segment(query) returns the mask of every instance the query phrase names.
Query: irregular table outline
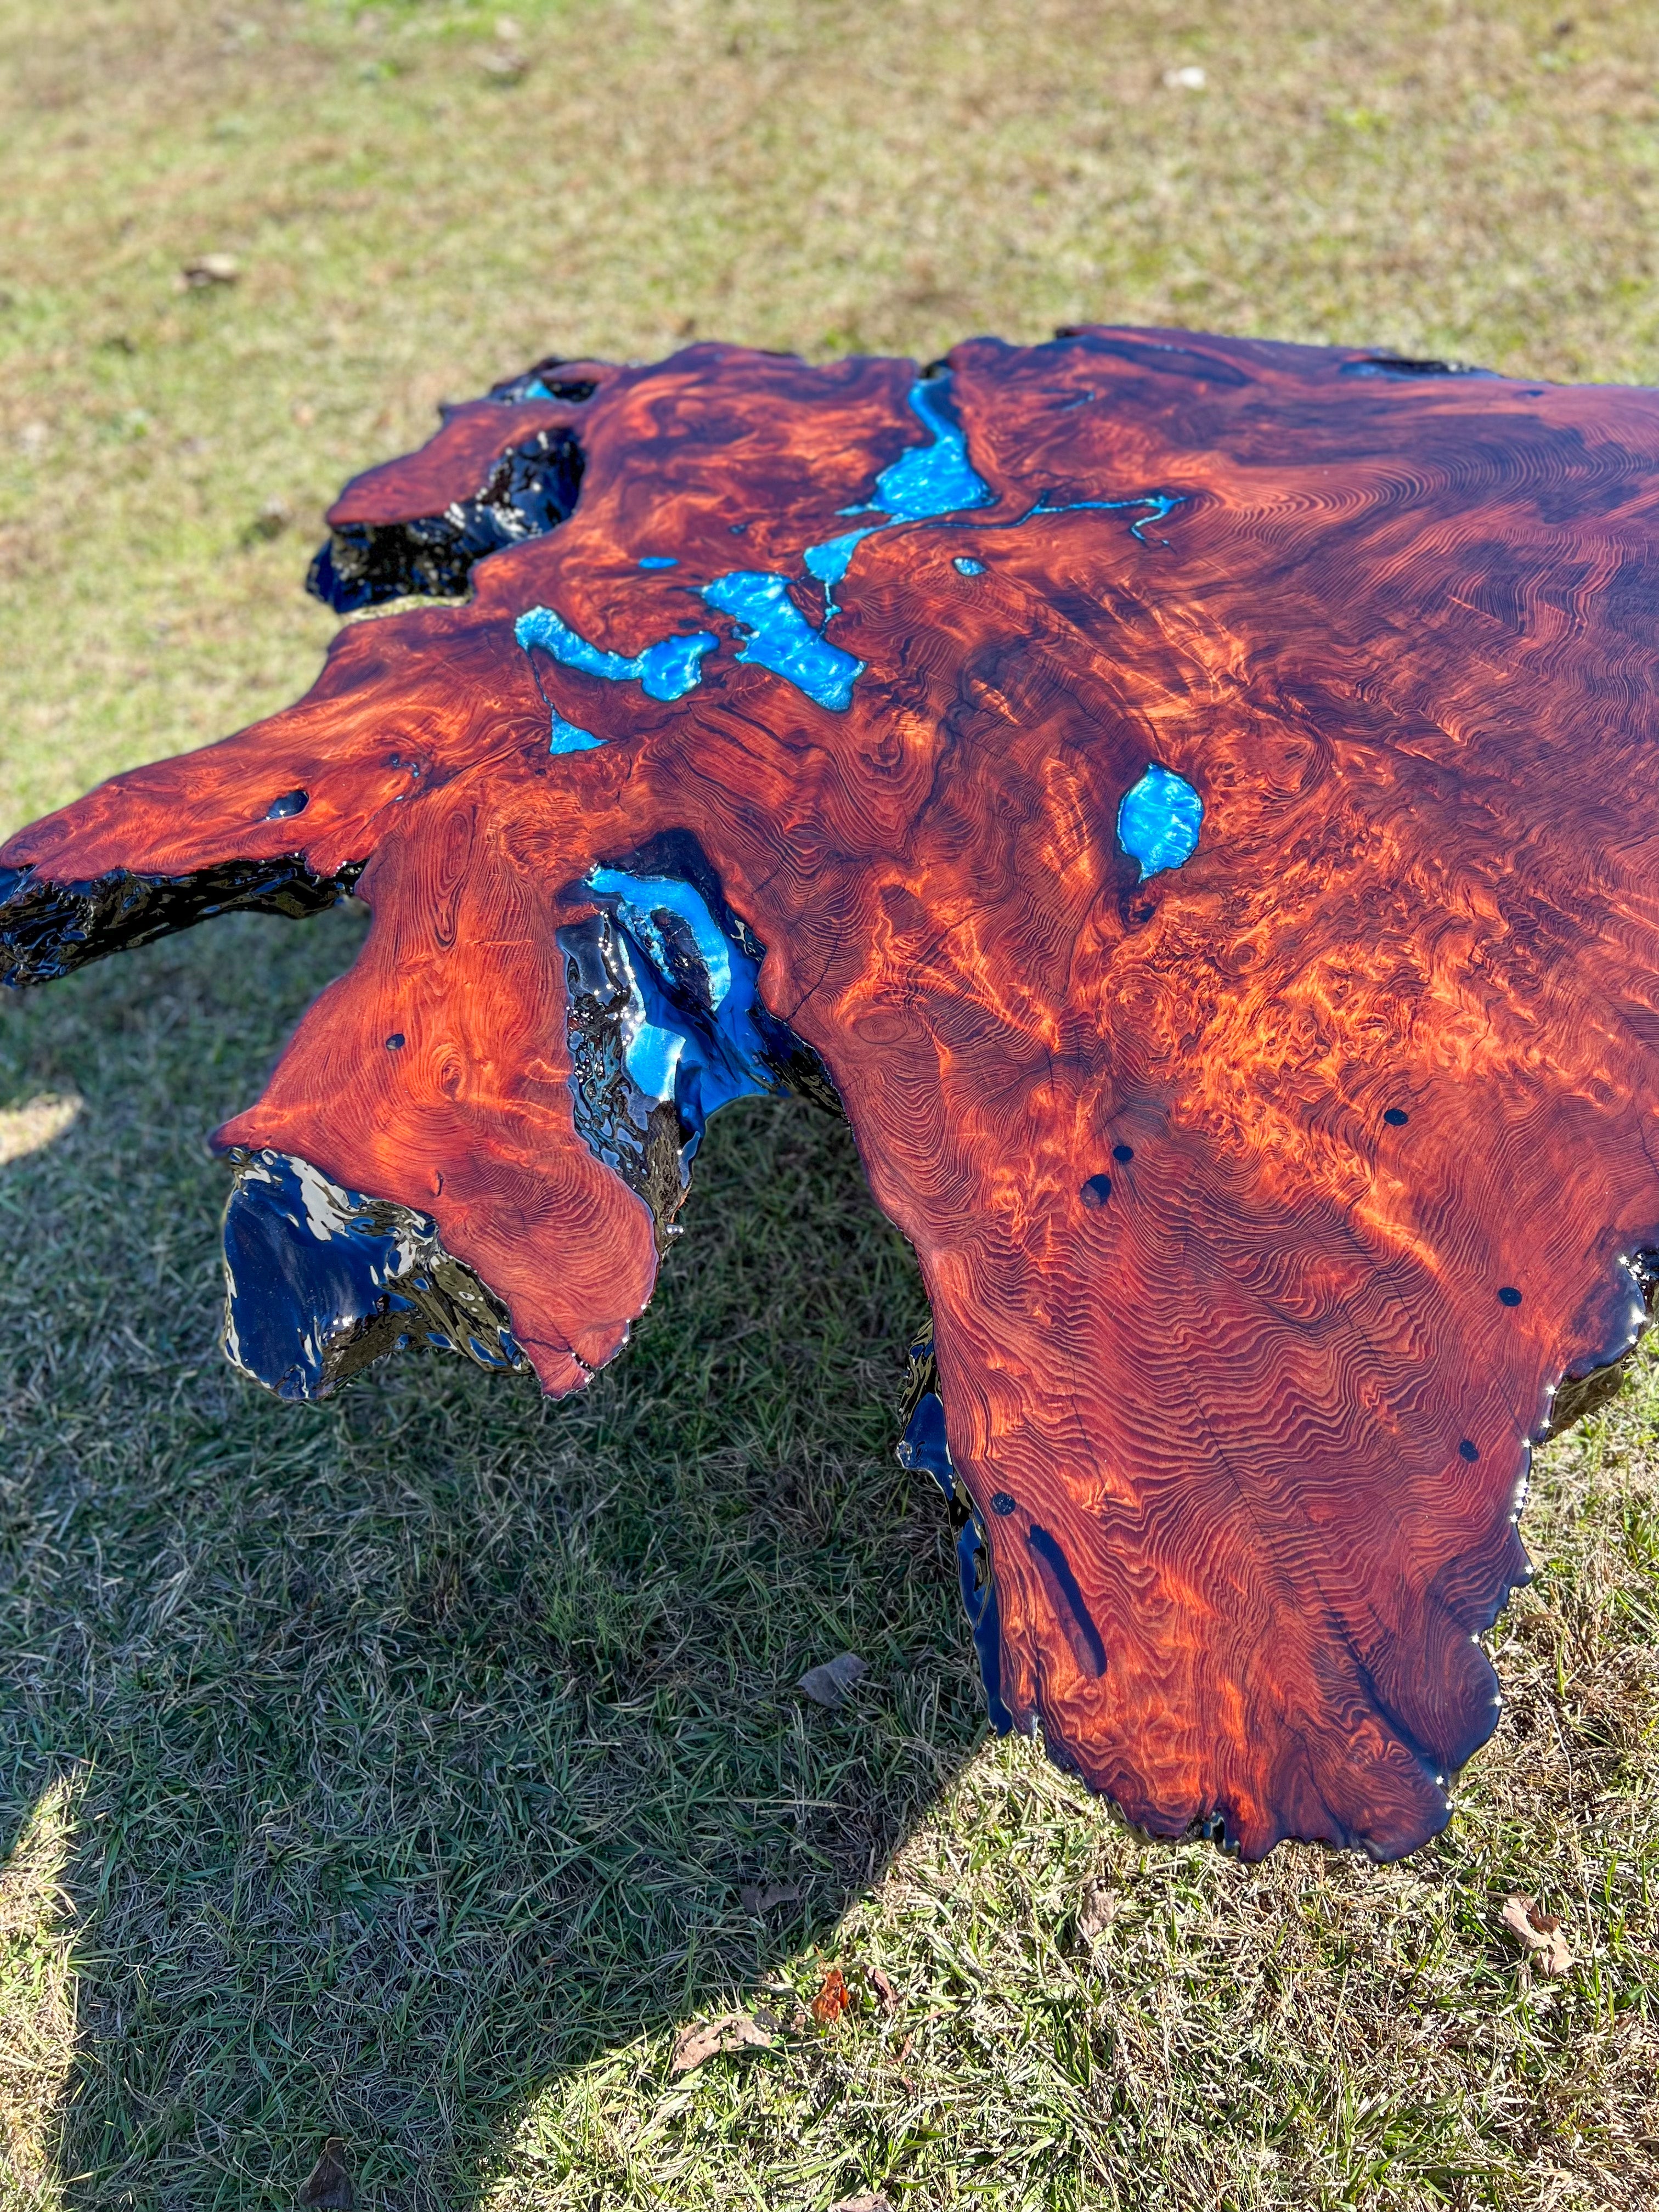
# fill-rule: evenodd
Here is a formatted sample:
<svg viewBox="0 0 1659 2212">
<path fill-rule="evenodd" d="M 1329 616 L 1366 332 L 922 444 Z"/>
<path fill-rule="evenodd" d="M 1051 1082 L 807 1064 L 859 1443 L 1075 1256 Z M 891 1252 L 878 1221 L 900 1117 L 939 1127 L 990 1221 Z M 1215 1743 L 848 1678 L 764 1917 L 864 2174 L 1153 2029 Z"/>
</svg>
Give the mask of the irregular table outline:
<svg viewBox="0 0 1659 2212">
<path fill-rule="evenodd" d="M 309 580 L 353 621 L 304 701 L 218 746 L 114 779 L 0 850 L 0 943 L 17 984 L 233 908 L 306 915 L 355 890 L 374 917 L 360 957 L 303 1020 L 262 1102 L 219 1133 L 236 1172 L 225 1220 L 231 1356 L 288 1395 L 321 1396 L 371 1359 L 421 1340 L 569 1390 L 617 1352 L 649 1294 L 708 1115 L 732 1097 L 794 1090 L 849 1116 L 878 1202 L 916 1246 L 935 1319 L 913 1351 L 901 1456 L 945 1491 L 993 1719 L 1024 1728 L 1152 1833 L 1205 1830 L 1253 1858 L 1293 1835 L 1398 1856 L 1449 1817 L 1449 1779 L 1496 1722 L 1496 1680 L 1478 1640 L 1528 1566 L 1516 1531 L 1531 1444 L 1605 1395 L 1646 1321 L 1658 1245 L 1659 841 L 1639 720 L 1659 675 L 1652 553 L 1659 408 L 1652 393 L 1531 385 L 1374 354 L 1093 327 L 1026 349 L 976 339 L 923 374 L 904 361 L 802 362 L 705 344 L 645 368 L 547 362 L 452 410 L 428 447 L 348 486 Z"/>
</svg>

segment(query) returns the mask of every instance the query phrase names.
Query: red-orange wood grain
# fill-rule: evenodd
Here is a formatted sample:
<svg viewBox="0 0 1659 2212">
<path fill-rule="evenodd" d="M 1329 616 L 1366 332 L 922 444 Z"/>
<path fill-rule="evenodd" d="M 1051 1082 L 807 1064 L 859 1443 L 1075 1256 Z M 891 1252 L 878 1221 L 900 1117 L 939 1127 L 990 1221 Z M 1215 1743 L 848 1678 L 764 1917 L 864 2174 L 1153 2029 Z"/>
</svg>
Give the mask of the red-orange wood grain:
<svg viewBox="0 0 1659 2212">
<path fill-rule="evenodd" d="M 1646 392 L 1353 374 L 1352 354 L 1104 330 L 1025 349 L 981 339 L 951 356 L 954 402 L 994 507 L 884 530 L 859 548 L 828 636 L 866 665 L 848 712 L 830 712 L 737 651 L 694 588 L 737 567 L 793 574 L 922 428 L 907 404 L 914 365 L 878 359 L 826 368 L 710 345 L 599 378 L 592 400 L 462 410 L 425 453 L 373 473 L 336 515 L 384 522 L 474 495 L 495 449 L 568 422 L 586 458 L 573 518 L 475 569 L 472 599 L 349 625 L 304 701 L 214 748 L 125 775 L 13 839 L 0 857 L 62 882 L 300 851 L 321 875 L 360 860 L 374 923 L 359 962 L 307 1013 L 264 1095 L 222 1137 L 306 1157 L 344 1187 L 421 1207 L 499 1297 L 549 1390 L 571 1389 L 619 1347 L 657 1265 L 647 1208 L 574 1133 L 558 927 L 590 911 L 578 879 L 671 828 L 694 833 L 767 951 L 763 996 L 821 1054 L 845 1102 L 877 1200 L 916 1247 L 932 1304 L 952 1455 L 987 1520 L 1003 1625 L 1003 1697 L 1089 1782 L 1159 1833 L 1217 1813 L 1248 1856 L 1292 1835 L 1404 1851 L 1444 1822 L 1447 1779 L 1493 1725 L 1496 1684 L 1476 1639 L 1525 1565 L 1515 1525 L 1528 1450 L 1562 1376 L 1622 1351 L 1632 1328 L 1628 1257 L 1659 1242 L 1659 398 Z M 698 627 L 724 639 L 683 699 L 544 666 L 549 696 L 602 746 L 550 757 L 547 705 L 513 623 L 538 603 L 617 653 Z M 1144 883 L 1115 836 L 1118 804 L 1152 760 L 1190 781 L 1206 809 L 1194 856 Z M 1032 1527 L 1068 1561 L 1104 1654 L 1099 1667 Z M 1134 513 L 1050 508 L 1162 494 L 1182 503 L 1136 534 Z M 290 787 L 311 795 L 296 820 L 262 818 Z M 1110 1200 L 1085 1205 L 1082 1183 L 1107 1170 Z"/>
</svg>

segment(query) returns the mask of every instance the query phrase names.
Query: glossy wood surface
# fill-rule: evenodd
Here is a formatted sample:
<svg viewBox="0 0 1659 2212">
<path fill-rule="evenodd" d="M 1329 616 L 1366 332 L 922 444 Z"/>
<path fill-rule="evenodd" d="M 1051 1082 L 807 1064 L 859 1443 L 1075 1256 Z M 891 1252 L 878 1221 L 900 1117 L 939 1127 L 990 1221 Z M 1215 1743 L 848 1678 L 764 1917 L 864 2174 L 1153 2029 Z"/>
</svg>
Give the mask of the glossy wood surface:
<svg viewBox="0 0 1659 2212">
<path fill-rule="evenodd" d="M 319 876 L 360 860 L 374 923 L 358 963 L 307 1015 L 268 1088 L 222 1138 L 301 1156 L 346 1188 L 422 1209 L 497 1296 L 549 1391 L 574 1389 L 620 1347 L 658 1265 L 647 1208 L 574 1133 L 559 928 L 593 909 L 580 879 L 669 829 L 691 832 L 766 951 L 762 996 L 821 1055 L 844 1100 L 878 1202 L 916 1247 L 933 1307 L 951 1455 L 989 1530 L 1002 1631 L 1002 1696 L 1066 1763 L 1159 1833 L 1216 1815 L 1250 1856 L 1292 1835 L 1401 1853 L 1443 1824 L 1448 1778 L 1492 1728 L 1496 1681 L 1476 1640 L 1526 1566 L 1516 1526 L 1528 1455 L 1562 1376 L 1618 1356 L 1642 1316 L 1630 1258 L 1659 1242 L 1659 403 L 1650 392 L 1389 373 L 1355 354 L 1104 329 L 1025 349 L 977 339 L 951 356 L 950 400 L 994 503 L 878 530 L 854 553 L 825 636 L 865 666 L 839 712 L 753 660 L 698 589 L 736 568 L 782 574 L 812 625 L 825 613 L 804 551 L 861 525 L 877 474 L 926 439 L 904 361 L 826 367 L 702 344 L 655 367 L 597 371 L 593 398 L 459 410 L 428 449 L 354 486 L 336 516 L 385 524 L 476 495 L 493 449 L 568 423 L 586 459 L 570 520 L 477 567 L 471 599 L 349 625 L 305 700 L 216 747 L 125 775 L 13 839 L 0 858 L 62 883 L 300 852 Z M 537 605 L 618 655 L 698 629 L 719 637 L 695 688 L 669 702 L 526 653 L 514 624 Z M 1119 805 L 1152 762 L 1187 779 L 1204 805 L 1197 851 L 1146 880 L 1115 836 Z M 600 743 L 550 754 L 550 706 Z M 309 794 L 297 819 L 264 818 L 290 789 Z"/>
</svg>

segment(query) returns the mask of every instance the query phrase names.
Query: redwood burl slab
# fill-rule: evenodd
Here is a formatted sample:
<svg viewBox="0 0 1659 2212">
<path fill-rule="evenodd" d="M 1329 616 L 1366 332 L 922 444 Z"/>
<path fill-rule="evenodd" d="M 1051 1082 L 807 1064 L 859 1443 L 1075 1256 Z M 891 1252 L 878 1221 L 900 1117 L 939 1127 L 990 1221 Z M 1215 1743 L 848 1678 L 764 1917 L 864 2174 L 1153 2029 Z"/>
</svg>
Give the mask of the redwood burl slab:
<svg viewBox="0 0 1659 2212">
<path fill-rule="evenodd" d="M 907 361 L 801 362 L 704 344 L 653 367 L 546 366 L 451 414 L 424 452 L 359 478 L 336 508 L 313 587 L 347 608 L 411 589 L 471 595 L 349 624 L 305 700 L 219 745 L 121 777 L 10 841 L 2 926 L 22 982 L 230 905 L 307 912 L 354 886 L 374 915 L 361 957 L 306 1016 L 263 1098 L 219 1133 L 238 1170 L 228 1222 L 233 1355 L 289 1395 L 317 1395 L 371 1356 L 423 1337 L 572 1390 L 617 1351 L 647 1300 L 705 1115 L 740 1093 L 796 1087 L 845 1107 L 878 1201 L 920 1255 L 937 1337 L 917 1350 L 906 1449 L 957 1498 L 965 1581 L 994 1714 L 1042 1724 L 1053 1753 L 1158 1833 L 1206 1822 L 1250 1857 L 1291 1835 L 1402 1853 L 1444 1823 L 1447 1779 L 1493 1727 L 1496 1679 L 1476 1640 L 1527 1565 L 1516 1529 L 1529 1448 L 1635 1341 L 1659 1218 L 1659 400 L 1642 391 L 1553 388 L 1338 352 L 1103 328 L 1028 349 L 975 340 L 926 380 Z"/>
</svg>

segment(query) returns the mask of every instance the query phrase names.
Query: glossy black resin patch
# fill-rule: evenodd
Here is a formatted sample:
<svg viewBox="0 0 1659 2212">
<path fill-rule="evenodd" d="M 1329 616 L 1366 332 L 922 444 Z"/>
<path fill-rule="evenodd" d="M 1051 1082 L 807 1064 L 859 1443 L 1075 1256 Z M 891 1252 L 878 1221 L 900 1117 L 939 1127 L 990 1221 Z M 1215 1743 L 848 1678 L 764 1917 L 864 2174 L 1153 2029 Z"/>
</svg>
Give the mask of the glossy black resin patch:
<svg viewBox="0 0 1659 2212">
<path fill-rule="evenodd" d="M 299 920 L 325 911 L 349 892 L 361 873 L 361 863 L 328 875 L 314 875 L 298 854 L 263 860 L 234 860 L 178 876 L 114 870 L 90 880 L 53 883 L 27 866 L 0 870 L 0 982 L 15 988 L 53 981 L 106 954 L 142 945 L 220 914 L 235 911 L 264 912 Z"/>
<path fill-rule="evenodd" d="M 231 1153 L 234 1181 L 224 1218 L 223 1245 L 227 1292 L 224 1344 L 232 1364 L 285 1399 L 321 1400 L 372 1362 L 416 1343 L 460 1353 L 482 1367 L 523 1370 L 527 1364 L 511 1332 L 505 1310 L 469 1269 L 446 1252 L 429 1215 L 342 1189 L 304 1161 L 264 1150 Z"/>
<path fill-rule="evenodd" d="M 307 579 L 308 590 L 338 613 L 349 612 L 409 596 L 460 597 L 465 592 L 472 568 L 480 559 L 556 527 L 569 515 L 576 503 L 582 472 L 582 453 L 574 433 L 558 428 L 542 432 L 502 455 L 475 498 L 454 501 L 441 514 L 386 524 L 338 523 L 314 558 Z"/>
</svg>

